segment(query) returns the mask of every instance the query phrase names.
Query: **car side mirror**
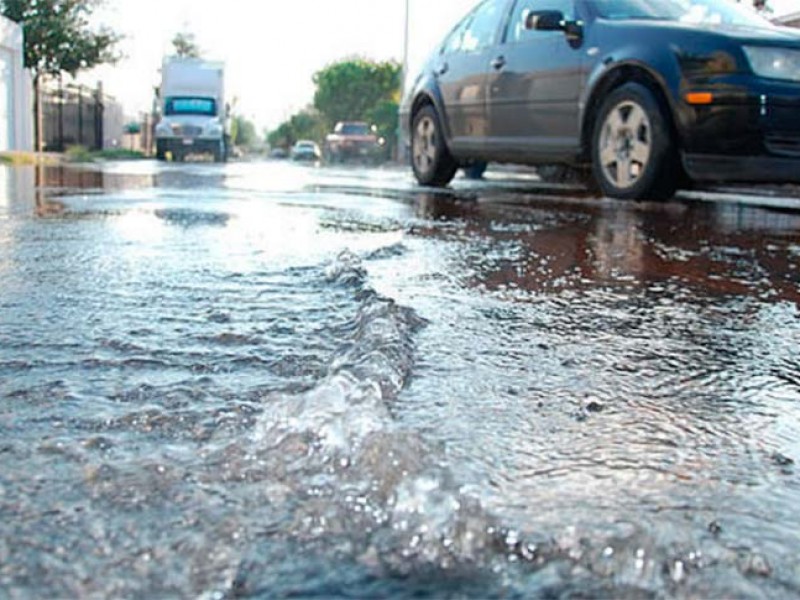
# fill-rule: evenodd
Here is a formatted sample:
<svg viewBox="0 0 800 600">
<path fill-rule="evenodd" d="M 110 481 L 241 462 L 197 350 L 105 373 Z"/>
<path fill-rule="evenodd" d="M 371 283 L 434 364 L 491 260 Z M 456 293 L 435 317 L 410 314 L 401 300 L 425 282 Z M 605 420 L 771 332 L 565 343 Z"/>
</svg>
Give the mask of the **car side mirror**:
<svg viewBox="0 0 800 600">
<path fill-rule="evenodd" d="M 525 20 L 525 27 L 527 30 L 550 31 L 564 31 L 566 26 L 564 14 L 560 11 L 554 10 L 545 10 L 541 11 L 533 11 L 529 12 Z"/>
</svg>

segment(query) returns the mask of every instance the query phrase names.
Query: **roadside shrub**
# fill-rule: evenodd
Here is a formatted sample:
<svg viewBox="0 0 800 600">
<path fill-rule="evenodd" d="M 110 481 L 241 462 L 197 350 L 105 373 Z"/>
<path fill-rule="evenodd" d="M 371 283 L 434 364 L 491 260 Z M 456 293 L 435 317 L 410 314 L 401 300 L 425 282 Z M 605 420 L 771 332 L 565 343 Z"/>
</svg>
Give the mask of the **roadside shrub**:
<svg viewBox="0 0 800 600">
<path fill-rule="evenodd" d="M 90 153 L 93 158 L 104 160 L 140 160 L 146 158 L 144 152 L 118 148 L 116 149 L 110 149 Z"/>
<path fill-rule="evenodd" d="M 64 154 L 65 159 L 69 162 L 78 163 L 93 162 L 94 158 L 93 154 L 85 147 L 80 145 L 75 145 L 67 148 Z"/>
<path fill-rule="evenodd" d="M 38 163 L 37 156 L 35 153 L 27 152 L 2 152 L 0 155 L 0 164 L 3 164 L 13 166 L 30 166 Z"/>
</svg>

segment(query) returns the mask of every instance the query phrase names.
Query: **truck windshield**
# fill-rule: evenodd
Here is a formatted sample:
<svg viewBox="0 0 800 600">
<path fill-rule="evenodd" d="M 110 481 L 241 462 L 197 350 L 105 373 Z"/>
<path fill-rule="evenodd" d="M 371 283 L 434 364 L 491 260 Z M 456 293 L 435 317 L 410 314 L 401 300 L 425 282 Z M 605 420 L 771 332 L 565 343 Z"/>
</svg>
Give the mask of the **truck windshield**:
<svg viewBox="0 0 800 600">
<path fill-rule="evenodd" d="M 589 3 L 602 18 L 614 20 L 641 19 L 664 20 L 700 24 L 770 27 L 769 22 L 751 10 L 727 0 L 590 0 Z"/>
<path fill-rule="evenodd" d="M 211 116 L 217 116 L 216 100 L 209 98 L 181 97 L 171 97 L 166 99 L 165 112 L 165 116 L 186 115 Z"/>
</svg>

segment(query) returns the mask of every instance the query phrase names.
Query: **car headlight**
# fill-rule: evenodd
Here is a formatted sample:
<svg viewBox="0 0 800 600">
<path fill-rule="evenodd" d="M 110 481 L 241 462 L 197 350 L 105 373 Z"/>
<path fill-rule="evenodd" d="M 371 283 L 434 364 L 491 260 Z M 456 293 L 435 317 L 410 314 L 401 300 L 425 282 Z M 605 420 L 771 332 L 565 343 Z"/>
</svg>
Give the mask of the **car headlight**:
<svg viewBox="0 0 800 600">
<path fill-rule="evenodd" d="M 744 46 L 743 49 L 755 74 L 762 77 L 776 79 L 796 81 L 800 81 L 800 50 L 795 50 L 783 48 L 751 46 Z"/>
</svg>

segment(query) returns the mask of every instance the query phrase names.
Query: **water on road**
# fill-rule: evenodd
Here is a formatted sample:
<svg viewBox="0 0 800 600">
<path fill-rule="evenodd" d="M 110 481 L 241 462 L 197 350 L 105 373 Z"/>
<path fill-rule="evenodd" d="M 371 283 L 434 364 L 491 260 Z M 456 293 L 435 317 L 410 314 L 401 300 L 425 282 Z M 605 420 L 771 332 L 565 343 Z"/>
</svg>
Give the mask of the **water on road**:
<svg viewBox="0 0 800 600">
<path fill-rule="evenodd" d="M 593 198 L 572 189 L 541 188 L 532 178 L 497 175 L 481 183 L 460 181 L 446 194 L 414 188 L 404 170 L 314 169 L 279 163 L 162 166 L 144 162 L 39 173 L 22 169 L 3 169 L 0 175 L 0 596 L 13 598 L 64 597 L 315 597 L 792 598 L 800 594 L 800 480 L 794 460 L 800 460 L 800 219 L 797 201 L 774 190 L 756 196 L 693 193 L 667 203 L 627 203 Z"/>
</svg>

